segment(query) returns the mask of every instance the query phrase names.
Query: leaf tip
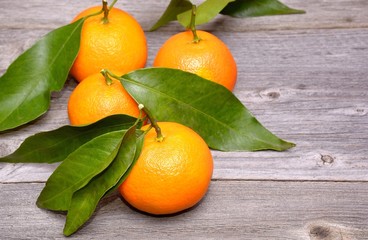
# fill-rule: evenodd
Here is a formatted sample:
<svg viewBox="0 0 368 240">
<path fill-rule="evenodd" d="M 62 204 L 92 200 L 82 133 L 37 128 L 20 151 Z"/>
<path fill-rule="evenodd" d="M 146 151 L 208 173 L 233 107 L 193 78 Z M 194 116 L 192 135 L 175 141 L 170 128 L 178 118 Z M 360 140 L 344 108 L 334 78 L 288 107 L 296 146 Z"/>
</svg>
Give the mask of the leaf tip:
<svg viewBox="0 0 368 240">
<path fill-rule="evenodd" d="M 151 32 L 156 31 L 159 27 L 160 29 L 160 25 L 156 23 L 156 24 L 151 27 L 148 31 Z"/>
<path fill-rule="evenodd" d="M 70 228 L 66 226 L 65 226 L 63 230 L 63 235 L 67 237 L 71 236 L 75 231 L 70 230 Z"/>
<path fill-rule="evenodd" d="M 292 142 L 288 142 L 283 140 L 282 145 L 281 143 L 280 149 L 277 150 L 280 151 L 284 151 L 290 149 L 297 146 L 296 145 L 296 144 Z"/>
</svg>

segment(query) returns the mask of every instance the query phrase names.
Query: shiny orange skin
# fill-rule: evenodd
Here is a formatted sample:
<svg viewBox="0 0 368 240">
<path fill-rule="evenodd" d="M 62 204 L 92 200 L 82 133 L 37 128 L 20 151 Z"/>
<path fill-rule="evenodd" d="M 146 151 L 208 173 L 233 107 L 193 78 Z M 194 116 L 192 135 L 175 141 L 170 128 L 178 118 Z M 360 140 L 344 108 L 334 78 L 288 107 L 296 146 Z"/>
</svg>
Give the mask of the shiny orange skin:
<svg viewBox="0 0 368 240">
<path fill-rule="evenodd" d="M 207 145 L 201 137 L 191 129 L 183 125 L 172 122 L 158 122 L 165 139 L 161 142 L 157 141 L 155 129 L 151 129 L 145 137 L 142 152 L 136 163 L 127 178 L 122 184 L 119 189 L 122 196 L 130 205 L 141 211 L 156 215 L 160 215 L 177 213 L 196 205 L 203 197 L 206 193 L 210 184 L 213 170 L 213 161 L 211 153 Z"/>
<path fill-rule="evenodd" d="M 111 86 L 107 84 L 105 78 L 102 74 L 98 73 L 88 77 L 78 84 L 69 97 L 68 106 L 68 115 L 71 125 L 83 125 L 92 123 L 110 115 L 117 114 L 126 114 L 135 117 L 139 117 L 139 112 L 138 105 L 135 101 L 122 86 L 121 82 L 113 78 Z"/>
<path fill-rule="evenodd" d="M 197 43 L 193 42 L 193 35 L 191 31 L 181 32 L 170 37 L 162 46 L 159 50 L 153 62 L 153 66 L 158 67 L 165 67 L 179 69 L 193 73 L 222 85 L 231 91 L 234 89 L 237 78 L 237 68 L 236 63 L 228 47 L 218 38 L 213 34 L 203 31 L 197 30 L 197 34 L 201 40 Z"/>
<path fill-rule="evenodd" d="M 108 23 L 102 23 L 103 13 L 86 19 L 83 25 L 81 33 L 80 48 L 78 55 L 70 71 L 71 75 L 79 82 L 91 75 L 95 73 L 99 73 L 102 69 L 107 69 L 114 72 L 118 72 L 122 74 L 144 67 L 147 60 L 147 45 L 145 35 L 143 30 L 137 21 L 130 15 L 124 11 L 117 8 L 112 8 L 109 12 L 108 19 Z M 95 6 L 87 9 L 78 14 L 73 21 L 75 21 L 83 17 L 101 10 L 101 6 Z"/>
</svg>

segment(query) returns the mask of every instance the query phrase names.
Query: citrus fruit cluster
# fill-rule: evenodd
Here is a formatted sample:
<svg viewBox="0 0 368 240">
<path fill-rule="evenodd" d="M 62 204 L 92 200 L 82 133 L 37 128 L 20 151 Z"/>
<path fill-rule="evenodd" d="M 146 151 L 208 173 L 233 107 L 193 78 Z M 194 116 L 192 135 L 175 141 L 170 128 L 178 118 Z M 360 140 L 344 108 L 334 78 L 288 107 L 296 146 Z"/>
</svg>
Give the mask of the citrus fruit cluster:
<svg viewBox="0 0 368 240">
<path fill-rule="evenodd" d="M 126 114 L 137 118 L 142 117 L 138 104 L 123 87 L 119 80 L 114 79 L 101 69 L 107 69 L 117 75 L 122 75 L 145 66 L 147 59 L 147 44 L 144 32 L 138 22 L 126 12 L 116 8 L 108 8 L 104 1 L 103 7 L 93 7 L 85 10 L 78 14 L 73 21 L 87 16 L 82 28 L 79 53 L 69 73 L 79 82 L 71 94 L 68 103 L 68 114 L 71 125 L 82 125 L 92 123 L 113 114 Z M 146 133 L 141 154 L 129 175 L 119 189 L 122 196 L 129 204 L 141 211 L 153 214 L 170 214 L 180 212 L 193 206 L 201 200 L 207 191 L 211 180 L 213 169 L 213 161 L 209 147 L 201 137 L 191 129 L 178 123 L 168 122 L 161 122 L 152 128 L 152 120 L 149 116 L 151 125 L 147 125 L 142 128 Z M 222 85 L 232 92 L 235 85 L 237 76 L 237 69 L 235 61 L 229 49 L 219 38 L 207 32 L 191 29 L 174 35 L 163 44 L 153 62 L 153 67 L 164 67 L 178 69 L 196 74 L 204 78 Z"/>
<path fill-rule="evenodd" d="M 139 211 L 156 215 L 175 214 L 191 208 L 201 201 L 210 186 L 214 165 L 210 148 L 222 151 L 253 151 L 268 150 L 284 151 L 296 145 L 280 139 L 261 125 L 258 121 L 232 92 L 235 86 L 237 77 L 237 66 L 231 52 L 221 40 L 212 34 L 196 29 L 197 7 L 189 1 L 184 1 L 182 6 L 173 0 L 163 15 L 153 28 L 171 21 L 174 15 L 187 30 L 172 36 L 162 45 L 153 61 L 153 68 L 143 70 L 147 61 L 147 42 L 144 31 L 138 22 L 126 12 L 114 7 L 116 0 L 108 6 L 106 0 L 102 0 L 102 6 L 91 7 L 78 14 L 71 23 L 51 31 L 15 60 L 0 79 L 0 88 L 5 89 L 0 96 L 0 132 L 26 124 L 40 116 L 49 108 L 51 92 L 61 90 L 69 74 L 77 83 L 68 100 L 68 116 L 72 126 L 64 126 L 54 130 L 36 134 L 25 139 L 16 151 L 6 157 L 0 157 L 0 162 L 19 163 L 60 163 L 49 177 L 36 202 L 38 208 L 67 212 L 63 233 L 66 237 L 74 233 L 91 218 L 100 200 L 118 190 L 124 200 Z M 206 1 L 199 6 L 198 24 L 206 23 L 216 15 L 229 1 Z M 34 81 L 23 81 L 31 76 Z M 185 11 L 177 15 L 178 11 Z"/>
<path fill-rule="evenodd" d="M 147 44 L 143 29 L 133 17 L 124 11 L 117 8 L 108 9 L 105 3 L 101 12 L 101 7 L 97 6 L 89 8 L 83 11 L 76 16 L 73 21 L 75 21 L 83 17 L 90 16 L 84 22 L 81 33 L 80 49 L 76 59 L 70 71 L 70 73 L 80 84 L 75 88 L 70 97 L 68 104 L 68 114 L 71 125 L 79 125 L 92 123 L 113 114 L 125 114 L 137 117 L 139 116 L 138 105 L 124 89 L 118 80 L 112 80 L 104 77 L 99 73 L 103 69 L 108 69 L 118 74 L 124 74 L 128 72 L 145 66 L 147 59 Z M 94 13 L 99 13 L 93 17 Z"/>
</svg>

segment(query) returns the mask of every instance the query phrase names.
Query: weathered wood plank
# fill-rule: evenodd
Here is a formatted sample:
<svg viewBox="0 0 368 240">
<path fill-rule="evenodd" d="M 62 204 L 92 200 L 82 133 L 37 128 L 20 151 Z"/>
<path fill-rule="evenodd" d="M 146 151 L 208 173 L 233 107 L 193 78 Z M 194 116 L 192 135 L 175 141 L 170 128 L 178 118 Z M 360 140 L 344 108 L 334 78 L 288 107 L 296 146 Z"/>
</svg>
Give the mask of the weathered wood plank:
<svg viewBox="0 0 368 240">
<path fill-rule="evenodd" d="M 228 153 L 214 152 L 215 160 L 214 179 L 273 179 L 286 180 L 290 179 L 305 180 L 339 180 L 368 181 L 368 137 L 368 87 L 367 80 L 368 70 L 366 66 L 368 59 L 368 30 L 364 29 L 336 30 L 280 31 L 265 33 L 215 33 L 226 42 L 232 50 L 238 64 L 239 74 L 235 93 L 239 98 L 267 128 L 284 138 L 297 143 L 297 147 L 287 152 Z M 53 129 L 68 123 L 66 105 L 70 93 L 75 86 L 75 82 L 71 79 L 62 92 L 54 94 L 50 111 L 43 117 L 28 126 L 0 135 L 0 157 L 8 154 L 15 150 L 26 137 L 35 133 Z M 55 166 L 0 164 L 0 182 L 35 181 L 45 181 Z M 0 62 L 0 69 L 5 69 L 13 58 L 24 49 L 25 45 L 37 39 L 36 33 L 27 29 L 22 36 L 19 29 L 5 31 L 6 35 L 0 35 L 0 49 L 6 50 Z M 146 34 L 150 45 L 148 67 L 152 63 L 155 53 L 170 33 L 164 34 L 155 32 Z M 12 36 L 12 41 L 6 39 L 6 36 Z M 39 30 L 39 35 L 45 30 Z"/>
<path fill-rule="evenodd" d="M 282 153 L 265 151 L 256 153 L 238 152 L 227 153 L 214 151 L 215 171 L 209 193 L 201 204 L 190 211 L 177 215 L 163 218 L 144 215 L 128 207 L 116 196 L 104 201 L 93 218 L 74 238 L 81 239 L 309 239 L 368 239 L 368 184 L 368 77 L 368 20 L 366 0 L 313 0 L 307 1 L 281 0 L 289 6 L 306 10 L 308 14 L 242 19 L 235 19 L 219 15 L 213 22 L 200 27 L 213 32 L 229 45 L 237 61 L 239 69 L 238 83 L 234 92 L 264 125 L 281 137 L 297 143 L 297 147 Z M 23 164 L 0 164 L 0 239 L 39 238 L 61 238 L 65 215 L 38 209 L 35 203 L 45 181 L 57 165 Z M 80 10 L 99 2 L 94 0 L 48 2 L 37 0 L 30 1 L 0 2 L 0 76 L 17 56 L 50 30 L 68 23 Z M 0 156 L 12 153 L 27 136 L 42 131 L 51 130 L 68 123 L 65 104 L 76 82 L 70 80 L 63 91 L 53 94 L 51 108 L 47 114 L 27 126 L 0 134 Z M 118 2 L 117 6 L 129 11 L 147 31 L 167 6 L 168 0 L 148 1 L 137 0 L 133 3 Z M 183 29 L 176 22 L 153 32 L 146 32 L 149 46 L 149 60 L 147 66 L 151 64 L 159 46 L 171 35 Z"/>
<path fill-rule="evenodd" d="M 323 1 L 315 0 L 304 1 L 288 0 L 283 0 L 282 2 L 294 8 L 306 10 L 307 14 L 301 15 L 289 15 L 241 19 L 237 19 L 224 16 L 220 16 L 210 23 L 202 26 L 209 30 L 231 31 L 232 32 L 292 29 L 340 28 L 368 27 L 368 16 L 366 13 L 368 9 L 368 3 L 364 0 L 327 0 Z M 0 1 L 0 7 L 2 10 L 0 17 L 0 29 L 7 28 L 45 28 L 50 29 L 58 27 L 67 23 L 81 10 L 93 5 L 98 5 L 99 1 L 94 0 L 46 2 L 41 0 L 33 0 L 24 2 L 16 1 L 10 4 L 5 1 Z M 150 1 L 139 0 L 129 3 L 121 1 L 115 5 L 131 13 L 141 24 L 144 29 L 148 30 L 161 15 L 168 4 L 168 0 Z M 164 27 L 160 31 L 180 31 L 183 29 L 179 24 L 175 23 Z M 192 1 L 199 4 L 203 1 Z"/>
<path fill-rule="evenodd" d="M 209 192 L 201 203 L 191 210 L 178 215 L 167 217 L 154 217 L 139 213 L 125 205 L 118 197 L 112 197 L 102 203 L 90 222 L 71 238 L 84 239 L 220 239 L 309 239 L 313 240 L 322 239 L 368 239 L 368 205 L 362 200 L 368 197 L 368 185 L 364 183 L 331 182 L 327 183 L 311 182 L 277 182 L 267 181 L 263 182 L 241 181 L 214 181 L 211 185 Z M 0 235 L 2 239 L 16 239 L 20 237 L 26 239 L 49 238 L 57 238 L 62 237 L 62 230 L 66 215 L 38 209 L 35 205 L 35 200 L 44 184 L 0 184 Z"/>
</svg>

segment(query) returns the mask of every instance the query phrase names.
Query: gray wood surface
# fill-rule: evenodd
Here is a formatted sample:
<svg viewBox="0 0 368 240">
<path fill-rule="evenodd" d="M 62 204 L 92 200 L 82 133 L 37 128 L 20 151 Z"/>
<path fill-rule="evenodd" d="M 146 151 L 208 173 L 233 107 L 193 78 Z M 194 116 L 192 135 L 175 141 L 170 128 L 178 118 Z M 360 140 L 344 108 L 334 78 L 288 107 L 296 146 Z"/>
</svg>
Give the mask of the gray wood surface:
<svg viewBox="0 0 368 240">
<path fill-rule="evenodd" d="M 328 183 L 320 182 L 289 182 L 227 181 L 214 181 L 202 202 L 191 210 L 177 215 L 166 217 L 155 217 L 139 213 L 129 207 L 117 196 L 113 196 L 101 203 L 91 220 L 76 234 L 71 238 L 82 239 L 253 239 L 313 239 L 368 239 L 368 231 L 366 227 L 368 220 L 368 208 L 366 202 L 361 201 L 368 196 L 368 185 L 364 183 L 332 182 Z M 35 206 L 34 201 L 44 184 L 23 184 L 0 184 L 1 195 L 0 202 L 1 206 L 0 210 L 1 218 L 0 230 L 2 239 L 10 239 L 25 238 L 36 239 L 44 237 L 51 238 L 61 238 L 65 217 L 64 213 L 56 213 L 39 209 Z"/>
<path fill-rule="evenodd" d="M 106 200 L 89 223 L 73 237 L 85 239 L 108 239 L 112 238 L 147 239 L 187 238 L 196 239 L 368 239 L 368 18 L 368 4 L 367 0 L 306 1 L 284 0 L 289 6 L 306 10 L 308 14 L 240 19 L 219 16 L 212 22 L 200 27 L 216 34 L 229 46 L 238 64 L 238 82 L 234 92 L 261 123 L 280 137 L 296 143 L 297 147 L 285 152 L 223 152 L 213 151 L 215 166 L 212 185 L 209 192 L 200 205 L 192 210 L 176 216 L 160 218 L 144 215 L 129 208 L 116 197 Z M 12 164 L 0 163 L 0 239 L 39 238 L 62 238 L 62 229 L 65 218 L 63 214 L 40 210 L 34 204 L 45 181 L 57 165 L 25 164 Z M 4 73 L 9 64 L 21 53 L 47 32 L 68 22 L 82 9 L 100 1 L 65 1 L 51 2 L 36 0 L 11 2 L 0 0 L 0 74 Z M 68 124 L 66 105 L 70 93 L 76 84 L 71 78 L 62 91 L 53 94 L 51 108 L 46 115 L 26 126 L 0 134 L 0 156 L 5 156 L 15 150 L 26 137 L 41 131 L 46 131 Z M 168 1 L 146 1 L 139 0 L 132 2 L 118 1 L 117 6 L 129 11 L 147 31 L 165 8 Z M 159 47 L 171 35 L 183 29 L 176 23 L 172 23 L 155 32 L 146 32 L 149 49 L 149 67 Z"/>
</svg>

